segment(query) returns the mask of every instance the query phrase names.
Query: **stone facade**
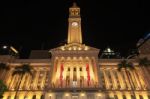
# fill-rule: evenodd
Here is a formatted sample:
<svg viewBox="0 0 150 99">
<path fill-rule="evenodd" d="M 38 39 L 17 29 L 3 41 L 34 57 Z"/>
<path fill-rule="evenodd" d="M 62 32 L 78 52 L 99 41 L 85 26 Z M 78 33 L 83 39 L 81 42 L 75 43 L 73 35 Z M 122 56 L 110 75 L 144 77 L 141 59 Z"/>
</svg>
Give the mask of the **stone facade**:
<svg viewBox="0 0 150 99">
<path fill-rule="evenodd" d="M 3 99 L 13 99 L 16 93 L 18 82 L 20 79 L 20 75 L 13 76 L 12 74 L 16 66 L 20 66 L 27 63 L 32 67 L 32 76 L 28 74 L 25 74 L 21 82 L 17 96 L 17 99 L 150 99 L 150 82 L 149 78 L 150 72 L 150 67 L 147 68 L 145 74 L 143 70 L 136 59 L 130 59 L 129 61 L 133 63 L 135 68 L 133 71 L 129 70 L 130 79 L 128 76 L 126 70 L 118 71 L 118 65 L 123 59 L 98 59 L 98 55 L 100 51 L 99 49 L 95 48 L 82 44 L 81 23 L 80 12 L 80 8 L 75 4 L 68 10 L 70 11 L 69 22 L 68 39 L 68 43 L 64 45 L 50 50 L 51 58 L 37 59 L 16 59 L 12 57 L 6 56 L 0 56 L 0 61 L 8 64 L 10 68 L 8 71 L 4 70 L 0 70 L 0 78 L 5 82 L 8 87 L 8 91 L 4 93 Z M 145 46 L 146 48 L 150 47 L 147 43 Z M 142 49 L 143 54 L 145 50 Z M 143 47 L 141 46 L 140 50 Z"/>
</svg>

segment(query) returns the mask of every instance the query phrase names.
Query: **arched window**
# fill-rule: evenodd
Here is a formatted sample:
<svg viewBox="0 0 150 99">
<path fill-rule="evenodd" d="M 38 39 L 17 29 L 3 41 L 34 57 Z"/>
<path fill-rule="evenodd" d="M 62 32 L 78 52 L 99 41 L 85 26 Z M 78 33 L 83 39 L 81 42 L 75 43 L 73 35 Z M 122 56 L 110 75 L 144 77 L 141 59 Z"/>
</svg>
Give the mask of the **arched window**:
<svg viewBox="0 0 150 99">
<path fill-rule="evenodd" d="M 11 96 L 8 96 L 7 99 L 11 99 Z"/>
<path fill-rule="evenodd" d="M 135 96 L 131 95 L 131 99 L 135 99 Z"/>
<path fill-rule="evenodd" d="M 26 97 L 25 95 L 24 99 L 28 99 L 27 95 Z"/>
<path fill-rule="evenodd" d="M 150 99 L 150 95 L 148 95 L 148 99 Z"/>
<path fill-rule="evenodd" d="M 33 95 L 32 99 L 36 99 L 36 95 Z"/>
<path fill-rule="evenodd" d="M 118 96 L 116 95 L 114 95 L 114 99 L 118 99 Z"/>
<path fill-rule="evenodd" d="M 80 71 L 82 71 L 82 67 L 80 67 Z"/>
<path fill-rule="evenodd" d="M 138 98 L 143 99 L 143 96 L 141 95 L 138 96 L 140 97 Z"/>
<path fill-rule="evenodd" d="M 68 68 L 68 71 L 70 71 L 70 68 Z"/>
<path fill-rule="evenodd" d="M 123 95 L 123 99 L 127 99 L 125 95 Z"/>
<path fill-rule="evenodd" d="M 19 96 L 16 96 L 16 99 L 19 99 Z"/>
<path fill-rule="evenodd" d="M 42 94 L 40 99 L 44 99 L 44 94 L 43 96 Z"/>
<path fill-rule="evenodd" d="M 75 73 L 76 72 L 76 68 L 74 68 Z"/>
</svg>

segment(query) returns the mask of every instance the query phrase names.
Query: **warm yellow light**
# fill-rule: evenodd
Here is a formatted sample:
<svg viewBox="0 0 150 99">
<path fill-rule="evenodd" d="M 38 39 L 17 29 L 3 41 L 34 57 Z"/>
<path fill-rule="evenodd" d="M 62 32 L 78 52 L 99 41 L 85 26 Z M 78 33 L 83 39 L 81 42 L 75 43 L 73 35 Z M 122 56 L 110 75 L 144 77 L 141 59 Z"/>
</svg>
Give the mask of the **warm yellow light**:
<svg viewBox="0 0 150 99">
<path fill-rule="evenodd" d="M 86 56 L 86 59 L 88 59 L 90 58 Z"/>
<path fill-rule="evenodd" d="M 70 60 L 71 58 L 72 57 L 67 57 L 67 60 Z"/>
<path fill-rule="evenodd" d="M 80 55 L 79 59 L 82 60 L 83 59 Z"/>
<path fill-rule="evenodd" d="M 52 95 L 53 94 L 49 94 L 50 98 Z"/>
<path fill-rule="evenodd" d="M 98 95 L 100 98 L 101 94 L 102 93 L 98 93 L 97 97 Z"/>
<path fill-rule="evenodd" d="M 10 49 L 14 51 L 15 53 L 19 53 L 18 52 L 15 48 L 11 46 Z"/>
<path fill-rule="evenodd" d="M 61 50 L 65 50 L 64 45 L 63 47 L 62 45 Z"/>
<path fill-rule="evenodd" d="M 71 50 L 72 48 L 70 46 L 68 50 Z"/>
<path fill-rule="evenodd" d="M 73 48 L 73 50 L 76 50 L 77 49 L 75 45 Z"/>
<path fill-rule="evenodd" d="M 83 93 L 81 93 L 81 96 L 85 96 L 85 94 Z"/>
<path fill-rule="evenodd" d="M 55 58 L 58 59 L 58 57 Z"/>
<path fill-rule="evenodd" d="M 14 88 L 10 89 L 13 90 L 14 90 Z"/>
<path fill-rule="evenodd" d="M 78 50 L 81 50 L 81 47 L 79 47 Z"/>
<path fill-rule="evenodd" d="M 78 57 L 73 57 L 73 60 L 76 60 L 77 58 Z"/>
<path fill-rule="evenodd" d="M 69 96 L 69 93 L 66 93 L 65 96 Z"/>
<path fill-rule="evenodd" d="M 88 50 L 88 47 L 86 45 L 84 50 Z"/>
</svg>

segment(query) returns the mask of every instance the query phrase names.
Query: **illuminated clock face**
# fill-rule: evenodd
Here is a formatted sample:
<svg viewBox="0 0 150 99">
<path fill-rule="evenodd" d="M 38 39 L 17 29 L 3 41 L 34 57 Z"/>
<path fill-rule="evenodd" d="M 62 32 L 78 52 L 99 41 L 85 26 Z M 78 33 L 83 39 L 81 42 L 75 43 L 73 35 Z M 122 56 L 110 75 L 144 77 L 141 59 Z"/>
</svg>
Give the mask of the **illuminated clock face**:
<svg viewBox="0 0 150 99">
<path fill-rule="evenodd" d="M 78 23 L 76 22 L 72 22 L 72 26 L 78 26 Z"/>
</svg>

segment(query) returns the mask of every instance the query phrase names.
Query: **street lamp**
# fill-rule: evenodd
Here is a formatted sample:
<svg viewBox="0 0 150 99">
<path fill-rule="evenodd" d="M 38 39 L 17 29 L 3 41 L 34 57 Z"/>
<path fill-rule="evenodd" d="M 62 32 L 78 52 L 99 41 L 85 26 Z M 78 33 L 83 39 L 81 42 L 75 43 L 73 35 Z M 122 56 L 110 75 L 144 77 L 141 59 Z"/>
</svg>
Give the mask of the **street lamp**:
<svg viewBox="0 0 150 99">
<path fill-rule="evenodd" d="M 9 47 L 5 45 L 4 44 L 3 49 L 7 49 Z"/>
</svg>

